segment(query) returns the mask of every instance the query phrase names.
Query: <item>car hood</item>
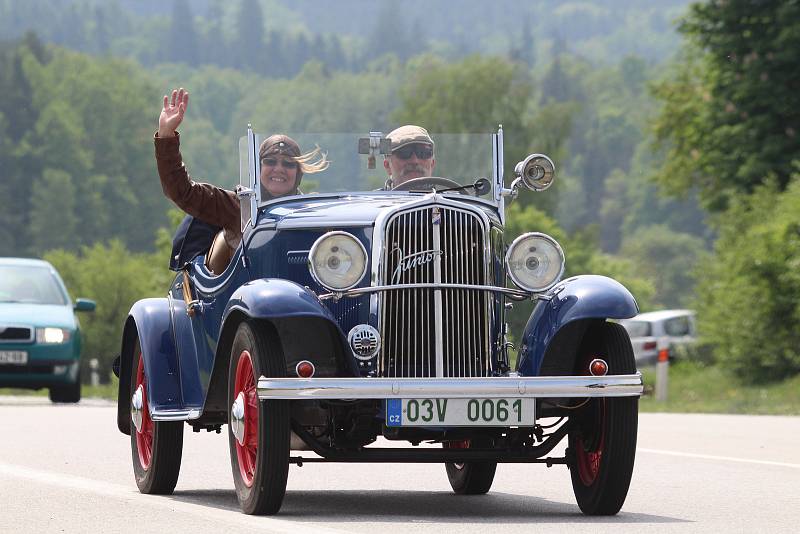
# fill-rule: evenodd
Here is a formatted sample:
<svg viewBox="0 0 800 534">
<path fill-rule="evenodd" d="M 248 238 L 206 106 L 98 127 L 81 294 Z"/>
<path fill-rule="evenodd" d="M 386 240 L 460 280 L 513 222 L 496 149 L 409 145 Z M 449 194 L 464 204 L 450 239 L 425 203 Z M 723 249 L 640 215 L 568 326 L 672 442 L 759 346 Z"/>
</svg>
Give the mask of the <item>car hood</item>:
<svg viewBox="0 0 800 534">
<path fill-rule="evenodd" d="M 17 303 L 0 303 L 0 324 L 5 325 L 47 326 L 67 328 L 75 328 L 75 323 L 73 311 L 70 306 L 64 305 L 52 305 Z"/>
<path fill-rule="evenodd" d="M 277 224 L 278 228 L 296 227 L 332 226 L 371 226 L 383 209 L 419 201 L 421 196 L 395 195 L 355 194 L 335 197 L 326 195 L 297 198 L 266 206 L 258 224 Z M 479 206 L 485 211 L 491 212 L 485 206 Z M 454 199 L 447 197 L 449 201 Z"/>
</svg>

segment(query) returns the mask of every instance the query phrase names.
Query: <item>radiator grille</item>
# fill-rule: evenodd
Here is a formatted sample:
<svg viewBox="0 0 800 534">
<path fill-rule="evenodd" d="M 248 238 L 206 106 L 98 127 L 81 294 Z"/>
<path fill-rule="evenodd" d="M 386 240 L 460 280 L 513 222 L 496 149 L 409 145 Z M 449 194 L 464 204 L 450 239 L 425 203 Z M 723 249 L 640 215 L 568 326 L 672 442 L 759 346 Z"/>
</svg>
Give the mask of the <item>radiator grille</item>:
<svg viewBox="0 0 800 534">
<path fill-rule="evenodd" d="M 32 341 L 33 337 L 33 330 L 28 327 L 19 327 L 9 326 L 5 327 L 0 324 L 0 342 L 25 342 Z"/>
<path fill-rule="evenodd" d="M 484 285 L 488 282 L 485 256 L 486 240 L 481 219 L 469 212 L 439 207 L 425 207 L 395 215 L 389 222 L 386 229 L 382 276 L 387 285 L 429 283 Z M 380 360 L 380 375 L 390 377 L 436 377 L 436 290 L 425 288 L 389 291 L 382 293 L 381 326 L 383 342 Z M 473 290 L 441 289 L 442 328 L 440 333 L 443 358 L 443 377 L 487 376 L 489 369 L 488 311 L 488 293 Z M 438 259 L 440 263 L 438 281 L 436 265 Z"/>
</svg>

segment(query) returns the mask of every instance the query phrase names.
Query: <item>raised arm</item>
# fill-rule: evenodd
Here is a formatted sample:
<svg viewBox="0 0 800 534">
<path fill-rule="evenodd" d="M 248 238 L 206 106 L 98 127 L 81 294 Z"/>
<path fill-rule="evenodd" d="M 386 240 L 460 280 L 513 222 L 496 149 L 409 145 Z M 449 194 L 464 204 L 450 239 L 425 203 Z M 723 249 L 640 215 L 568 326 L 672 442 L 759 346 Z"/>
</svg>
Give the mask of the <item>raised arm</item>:
<svg viewBox="0 0 800 534">
<path fill-rule="evenodd" d="M 188 105 L 189 93 L 182 88 L 171 92 L 170 96 L 164 96 L 162 109 L 159 118 L 159 126 L 155 139 L 155 153 L 160 180 L 164 194 L 186 213 L 209 224 L 222 227 L 226 230 L 226 239 L 233 247 L 241 233 L 240 224 L 239 202 L 234 193 L 211 184 L 193 182 L 186 169 L 180 151 L 180 137 L 176 130 L 183 120 Z"/>
</svg>

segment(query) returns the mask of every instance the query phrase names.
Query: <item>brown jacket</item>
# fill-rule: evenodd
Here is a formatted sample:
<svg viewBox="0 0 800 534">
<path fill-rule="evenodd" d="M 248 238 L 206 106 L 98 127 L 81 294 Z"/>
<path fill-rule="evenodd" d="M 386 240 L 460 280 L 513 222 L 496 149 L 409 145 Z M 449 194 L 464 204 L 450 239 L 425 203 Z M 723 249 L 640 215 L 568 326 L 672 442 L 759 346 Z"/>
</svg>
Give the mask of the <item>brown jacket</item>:
<svg viewBox="0 0 800 534">
<path fill-rule="evenodd" d="M 164 194 L 186 213 L 209 224 L 223 227 L 227 244 L 234 249 L 238 247 L 242 236 L 241 228 L 240 203 L 234 192 L 206 183 L 199 183 L 192 181 L 182 160 L 179 133 L 173 137 L 165 138 L 154 137 L 156 159 L 159 176 Z"/>
</svg>

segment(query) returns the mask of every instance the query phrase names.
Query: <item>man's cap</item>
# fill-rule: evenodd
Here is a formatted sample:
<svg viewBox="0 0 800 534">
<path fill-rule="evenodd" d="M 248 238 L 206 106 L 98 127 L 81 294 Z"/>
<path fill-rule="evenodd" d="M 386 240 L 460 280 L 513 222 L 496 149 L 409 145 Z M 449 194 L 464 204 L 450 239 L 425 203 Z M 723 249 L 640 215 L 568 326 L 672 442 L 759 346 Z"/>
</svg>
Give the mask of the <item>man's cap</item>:
<svg viewBox="0 0 800 534">
<path fill-rule="evenodd" d="M 299 157 L 301 153 L 299 145 L 291 137 L 281 134 L 277 134 L 269 137 L 262 142 L 259 151 L 259 157 L 262 158 L 268 155 L 285 155 L 295 157 Z"/>
<path fill-rule="evenodd" d="M 427 130 L 419 126 L 413 125 L 404 125 L 394 130 L 387 135 L 387 138 L 391 140 L 391 150 L 393 151 L 410 144 L 419 143 L 429 144 L 433 147 L 434 143 Z"/>
</svg>

